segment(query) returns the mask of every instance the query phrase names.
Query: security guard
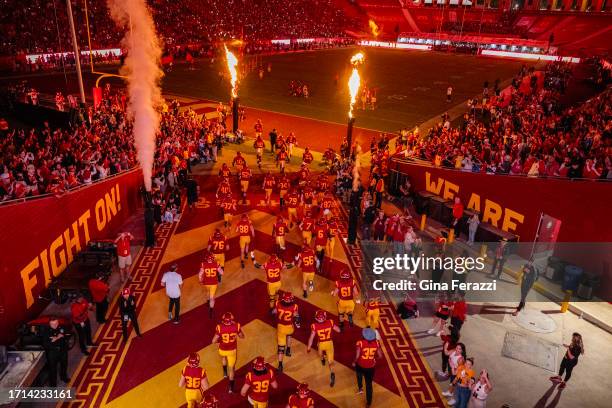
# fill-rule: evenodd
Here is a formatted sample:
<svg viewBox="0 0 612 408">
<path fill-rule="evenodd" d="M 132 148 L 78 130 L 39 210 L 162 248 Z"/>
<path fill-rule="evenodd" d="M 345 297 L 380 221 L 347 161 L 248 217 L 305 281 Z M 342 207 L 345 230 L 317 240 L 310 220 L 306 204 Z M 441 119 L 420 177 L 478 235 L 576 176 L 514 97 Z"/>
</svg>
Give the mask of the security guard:
<svg viewBox="0 0 612 408">
<path fill-rule="evenodd" d="M 136 302 L 134 297 L 131 293 L 129 288 L 127 287 L 122 290 L 122 295 L 119 299 L 119 307 L 121 319 L 122 327 L 123 341 L 127 343 L 128 336 L 127 329 L 128 321 L 132 322 L 134 329 L 138 337 L 142 337 L 140 332 L 136 314 Z"/>
<path fill-rule="evenodd" d="M 57 387 L 57 375 L 58 363 L 60 367 L 60 379 L 67 384 L 70 380 L 67 373 L 68 350 L 67 343 L 67 337 L 72 334 L 66 332 L 64 328 L 60 326 L 59 321 L 57 317 L 52 316 L 49 320 L 49 327 L 45 330 L 43 340 L 43 345 L 46 352 L 49 380 L 49 387 Z"/>
</svg>

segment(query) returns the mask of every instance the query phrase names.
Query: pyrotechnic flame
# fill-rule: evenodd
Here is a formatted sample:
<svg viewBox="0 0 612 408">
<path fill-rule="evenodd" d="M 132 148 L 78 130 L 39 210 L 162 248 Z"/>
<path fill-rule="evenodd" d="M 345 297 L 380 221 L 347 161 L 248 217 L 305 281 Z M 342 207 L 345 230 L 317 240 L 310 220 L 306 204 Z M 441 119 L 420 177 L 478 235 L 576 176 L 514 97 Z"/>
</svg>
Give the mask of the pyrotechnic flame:
<svg viewBox="0 0 612 408">
<path fill-rule="evenodd" d="M 356 101 L 361 81 L 360 76 L 358 70 L 358 66 L 364 62 L 364 54 L 360 52 L 352 56 L 350 61 L 353 66 L 352 72 L 348 82 L 349 91 L 350 95 L 350 105 L 348 114 L 350 119 L 353 117 L 353 108 Z"/>
<path fill-rule="evenodd" d="M 380 32 L 379 26 L 376 24 L 374 20 L 370 19 L 368 22 L 372 35 L 376 38 L 379 36 Z"/>
<path fill-rule="evenodd" d="M 238 60 L 232 52 L 228 50 L 227 46 L 224 46 L 226 55 L 227 65 L 231 77 L 232 93 L 232 97 L 235 98 L 237 97 L 237 89 L 238 75 L 237 70 Z"/>
</svg>

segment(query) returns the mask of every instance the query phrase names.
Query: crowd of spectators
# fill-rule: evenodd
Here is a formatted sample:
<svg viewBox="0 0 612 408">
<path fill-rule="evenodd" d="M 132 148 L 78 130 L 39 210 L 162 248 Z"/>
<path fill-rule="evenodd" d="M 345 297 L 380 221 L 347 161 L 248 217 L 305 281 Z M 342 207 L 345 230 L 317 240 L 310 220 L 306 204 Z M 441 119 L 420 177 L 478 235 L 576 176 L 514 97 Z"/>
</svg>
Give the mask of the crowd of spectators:
<svg viewBox="0 0 612 408">
<path fill-rule="evenodd" d="M 356 27 L 356 22 L 349 18 L 330 0 L 210 0 L 206 1 L 188 0 L 181 1 L 165 0 L 151 0 L 149 5 L 157 25 L 157 32 L 167 47 L 190 44 L 209 44 L 217 40 L 239 38 L 251 42 L 281 38 L 342 37 L 346 28 Z M 24 2 L 13 0 L 4 0 L 0 10 L 0 55 L 13 55 L 71 50 L 71 41 L 65 1 L 35 0 Z M 92 49 L 117 48 L 124 33 L 117 29 L 109 14 L 105 0 L 87 0 Z M 72 0 L 72 7 L 78 42 L 84 50 L 87 46 L 88 39 L 83 1 Z"/>
<path fill-rule="evenodd" d="M 503 97 L 496 95 L 488 96 L 488 89 L 484 91 L 482 101 L 473 101 L 468 112 L 457 126 L 452 126 L 447 116 L 423 138 L 416 132 L 402 132 L 400 139 L 401 156 L 429 161 L 435 165 L 466 171 L 494 174 L 525 175 L 532 177 L 550 177 L 600 179 L 612 179 L 612 91 L 608 89 L 580 105 L 564 108 L 560 102 L 571 76 L 571 67 L 564 63 L 552 63 L 547 66 L 544 72 L 543 86 L 539 87 L 536 74 L 531 70 L 522 69 L 513 82 L 510 95 Z M 528 77 L 532 86 L 521 87 L 524 77 Z"/>
<path fill-rule="evenodd" d="M 70 189 L 89 184 L 135 167 L 137 159 L 133 141 L 132 126 L 124 111 L 125 99 L 119 93 L 108 96 L 98 109 L 90 109 L 82 114 L 79 123 L 67 128 L 53 128 L 46 122 L 41 128 L 20 129 L 11 127 L 4 120 L 0 132 L 0 201 L 25 198 L 42 195 L 47 193 L 59 195 Z M 223 122 L 211 122 L 201 118 L 192 109 L 180 110 L 178 102 L 174 101 L 169 105 L 164 105 L 161 115 L 161 125 L 157 139 L 157 148 L 155 156 L 153 184 L 163 193 L 170 192 L 185 180 L 189 168 L 192 163 L 215 159 L 211 153 L 226 133 Z"/>
</svg>

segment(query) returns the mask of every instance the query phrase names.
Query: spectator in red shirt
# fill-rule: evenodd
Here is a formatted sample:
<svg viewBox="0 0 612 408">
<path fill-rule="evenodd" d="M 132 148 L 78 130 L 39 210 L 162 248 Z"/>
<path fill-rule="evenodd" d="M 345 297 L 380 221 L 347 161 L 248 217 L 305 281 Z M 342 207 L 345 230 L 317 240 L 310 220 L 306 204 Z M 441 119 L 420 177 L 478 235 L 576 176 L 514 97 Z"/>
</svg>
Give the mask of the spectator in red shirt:
<svg viewBox="0 0 612 408">
<path fill-rule="evenodd" d="M 92 299 L 96 306 L 96 321 L 100 324 L 106 323 L 106 313 L 108 309 L 109 304 L 108 299 L 108 295 L 110 290 L 108 284 L 104 282 L 102 277 L 98 277 L 97 279 L 91 279 L 88 284 Z"/>
<path fill-rule="evenodd" d="M 115 240 L 115 243 L 117 247 L 118 264 L 120 273 L 121 282 L 132 279 L 130 273 L 130 267 L 132 263 L 131 250 L 131 240 L 134 238 L 132 234 L 128 232 L 121 232 Z"/>
<path fill-rule="evenodd" d="M 452 334 L 459 338 L 459 334 L 462 327 L 466 319 L 467 313 L 467 305 L 463 296 L 458 295 L 455 301 L 454 301 L 451 313 L 451 334 Z"/>
<path fill-rule="evenodd" d="M 453 219 L 452 226 L 454 229 L 455 236 L 458 237 L 460 230 L 460 226 L 464 211 L 464 207 L 461 201 L 460 197 L 456 196 L 454 200 L 453 210 L 452 211 Z"/>
<path fill-rule="evenodd" d="M 71 315 L 73 324 L 77 332 L 81 352 L 85 355 L 90 355 L 86 348 L 94 346 L 91 333 L 91 327 L 89 319 L 89 311 L 91 307 L 88 301 L 83 296 L 79 296 L 71 305 Z"/>
</svg>

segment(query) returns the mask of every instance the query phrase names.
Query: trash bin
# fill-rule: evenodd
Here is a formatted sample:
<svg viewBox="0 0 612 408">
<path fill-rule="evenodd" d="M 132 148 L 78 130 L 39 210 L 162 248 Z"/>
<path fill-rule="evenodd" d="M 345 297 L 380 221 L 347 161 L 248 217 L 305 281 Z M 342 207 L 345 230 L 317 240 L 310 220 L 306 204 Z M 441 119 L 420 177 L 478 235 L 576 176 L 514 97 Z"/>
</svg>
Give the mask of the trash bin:
<svg viewBox="0 0 612 408">
<path fill-rule="evenodd" d="M 593 292 L 596 287 L 599 286 L 600 280 L 599 276 L 587 273 L 584 273 L 583 277 L 579 285 L 577 293 L 578 297 L 584 300 L 592 300 L 593 296 Z"/>
<path fill-rule="evenodd" d="M 565 268 L 565 273 L 563 277 L 562 288 L 563 291 L 571 291 L 576 292 L 578 288 L 583 272 L 583 269 L 577 266 L 573 265 L 567 265 Z"/>
<path fill-rule="evenodd" d="M 563 278 L 565 266 L 566 266 L 565 262 L 560 259 L 552 256 L 548 258 L 548 263 L 545 270 L 545 277 L 550 280 L 558 282 Z"/>
</svg>

